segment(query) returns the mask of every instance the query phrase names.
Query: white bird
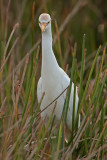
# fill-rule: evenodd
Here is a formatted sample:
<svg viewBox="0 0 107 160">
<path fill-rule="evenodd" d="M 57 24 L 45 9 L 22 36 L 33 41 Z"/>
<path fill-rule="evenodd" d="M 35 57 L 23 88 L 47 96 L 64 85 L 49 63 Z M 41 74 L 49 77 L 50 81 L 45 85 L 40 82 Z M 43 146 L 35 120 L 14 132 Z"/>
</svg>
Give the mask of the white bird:
<svg viewBox="0 0 107 160">
<path fill-rule="evenodd" d="M 60 68 L 55 57 L 52 47 L 52 42 L 51 23 L 51 18 L 49 14 L 44 13 L 39 16 L 39 25 L 41 29 L 42 33 L 42 63 L 41 76 L 38 82 L 37 89 L 37 94 L 38 102 L 40 102 L 42 96 L 45 91 L 45 94 L 40 107 L 42 111 L 47 105 L 48 105 L 55 99 L 68 87 L 70 83 L 70 79 L 63 69 Z M 56 106 L 54 113 L 55 117 L 58 122 L 61 118 L 62 113 L 67 90 L 55 101 L 57 101 Z M 72 83 L 72 87 L 70 95 L 69 107 L 67 117 L 67 126 L 71 131 L 72 127 L 72 121 L 73 103 L 74 85 L 74 83 Z M 55 102 L 52 104 L 45 110 L 41 113 L 41 117 L 43 118 L 43 121 L 46 117 L 49 118 L 52 112 L 55 105 Z M 79 97 L 78 99 L 77 86 L 76 88 L 75 107 L 75 116 L 77 115 L 78 105 Z"/>
</svg>

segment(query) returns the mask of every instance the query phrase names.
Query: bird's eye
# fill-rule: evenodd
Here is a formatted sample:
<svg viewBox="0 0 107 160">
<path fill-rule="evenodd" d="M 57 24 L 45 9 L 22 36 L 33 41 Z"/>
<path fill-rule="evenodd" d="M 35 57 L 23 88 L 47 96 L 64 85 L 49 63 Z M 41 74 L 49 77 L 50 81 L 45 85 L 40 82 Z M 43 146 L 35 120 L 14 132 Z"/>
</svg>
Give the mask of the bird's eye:
<svg viewBox="0 0 107 160">
<path fill-rule="evenodd" d="M 46 25 L 47 25 L 51 22 L 47 22 Z"/>
</svg>

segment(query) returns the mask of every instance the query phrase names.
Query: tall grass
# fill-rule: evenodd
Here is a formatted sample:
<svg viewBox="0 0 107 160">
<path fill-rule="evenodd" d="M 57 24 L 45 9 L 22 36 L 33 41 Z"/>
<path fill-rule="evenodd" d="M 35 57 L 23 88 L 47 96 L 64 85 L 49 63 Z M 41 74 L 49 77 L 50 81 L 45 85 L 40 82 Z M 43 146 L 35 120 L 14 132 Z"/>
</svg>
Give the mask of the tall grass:
<svg viewBox="0 0 107 160">
<path fill-rule="evenodd" d="M 15 159 L 19 160 L 24 159 L 55 159 L 86 160 L 90 159 L 105 160 L 107 159 L 107 86 L 107 53 L 106 49 L 107 43 L 107 30 L 106 23 L 105 8 L 102 9 L 103 4 L 100 2 L 87 1 L 82 0 L 73 2 L 67 1 L 65 6 L 65 1 L 58 2 L 57 7 L 55 2 L 47 1 L 42 1 L 42 5 L 39 1 L 33 1 L 24 0 L 23 3 L 18 1 L 9 0 L 7 6 L 7 1 L 1 0 L 0 9 L 1 14 L 0 15 L 0 159 Z M 45 127 L 40 115 L 44 110 L 40 111 L 40 104 L 37 103 L 37 97 L 36 93 L 38 80 L 40 76 L 41 62 L 40 31 L 38 25 L 38 17 L 40 13 L 45 12 L 49 11 L 52 16 L 53 46 L 56 56 L 61 67 L 66 70 L 70 77 L 70 86 L 63 91 L 52 103 L 55 101 L 68 89 L 61 120 L 56 126 L 56 120 L 54 116 L 54 109 Z M 67 143 L 65 140 L 65 135 L 68 107 L 72 82 L 74 82 L 74 101 L 75 99 L 76 86 L 79 85 L 79 107 L 76 119 L 75 118 L 75 102 L 73 105 L 73 118 L 71 135 Z M 81 123 L 79 129 L 77 125 L 79 114 L 81 115 Z M 41 102 L 45 94 L 44 92 L 41 100 Z M 51 104 L 45 107 L 46 110 Z M 56 6 L 54 11 L 54 5 Z"/>
</svg>

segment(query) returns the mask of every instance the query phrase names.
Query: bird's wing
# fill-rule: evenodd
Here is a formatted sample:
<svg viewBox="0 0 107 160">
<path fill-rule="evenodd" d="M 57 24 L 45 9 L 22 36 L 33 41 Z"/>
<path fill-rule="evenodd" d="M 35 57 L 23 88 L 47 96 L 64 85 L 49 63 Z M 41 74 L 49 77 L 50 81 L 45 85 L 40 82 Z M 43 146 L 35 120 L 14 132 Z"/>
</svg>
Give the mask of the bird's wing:
<svg viewBox="0 0 107 160">
<path fill-rule="evenodd" d="M 42 79 L 41 76 L 38 82 L 37 89 L 37 96 L 38 102 L 39 104 L 42 97 Z"/>
<path fill-rule="evenodd" d="M 72 81 L 72 86 L 70 96 L 69 104 L 69 108 L 67 118 L 68 118 L 67 123 L 68 126 L 71 130 L 72 122 L 72 116 L 73 106 L 74 92 L 74 84 Z M 70 79 L 66 73 L 62 70 L 61 69 L 62 75 L 62 79 L 61 77 L 62 81 L 62 83 L 63 91 L 68 85 L 69 87 L 70 81 Z M 75 117 L 77 115 L 78 105 L 79 98 L 78 100 L 77 86 L 76 88 L 76 92 L 75 101 Z M 79 122 L 80 124 L 80 119 Z"/>
<path fill-rule="evenodd" d="M 70 81 L 70 79 L 66 73 L 62 70 L 61 71 L 63 75 L 62 80 L 62 84 L 64 90 L 68 85 L 69 87 Z M 73 106 L 73 102 L 74 96 L 73 98 L 74 94 L 74 84 L 72 81 L 72 85 L 70 97 L 70 102 L 69 103 L 71 108 Z M 76 88 L 76 95 L 75 99 L 76 103 L 75 101 L 75 107 L 77 108 L 75 108 L 77 111 L 78 103 L 78 97 L 77 86 Z"/>
<path fill-rule="evenodd" d="M 63 87 L 63 89 L 64 89 L 69 86 L 70 80 L 70 79 L 66 73 L 67 72 L 63 72 L 65 71 L 61 68 L 60 67 L 61 79 L 62 80 L 61 83 Z"/>
</svg>

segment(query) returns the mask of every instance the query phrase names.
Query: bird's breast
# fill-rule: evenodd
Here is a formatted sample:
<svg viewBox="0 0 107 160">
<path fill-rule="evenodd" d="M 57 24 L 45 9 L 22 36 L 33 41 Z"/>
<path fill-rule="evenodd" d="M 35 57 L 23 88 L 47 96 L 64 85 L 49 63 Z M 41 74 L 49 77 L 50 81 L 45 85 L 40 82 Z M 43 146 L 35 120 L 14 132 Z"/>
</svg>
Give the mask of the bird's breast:
<svg viewBox="0 0 107 160">
<path fill-rule="evenodd" d="M 43 80 L 43 89 L 45 93 L 49 99 L 51 101 L 52 101 L 61 93 L 63 89 L 62 88 L 61 83 L 58 78 L 51 76 L 46 77 L 48 78 L 44 77 Z"/>
</svg>

